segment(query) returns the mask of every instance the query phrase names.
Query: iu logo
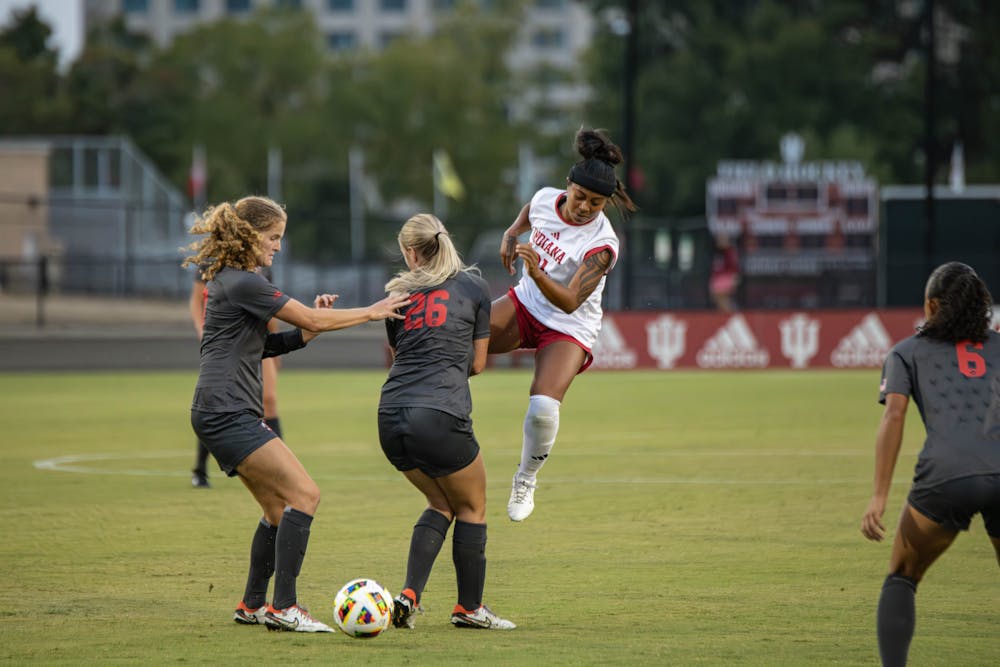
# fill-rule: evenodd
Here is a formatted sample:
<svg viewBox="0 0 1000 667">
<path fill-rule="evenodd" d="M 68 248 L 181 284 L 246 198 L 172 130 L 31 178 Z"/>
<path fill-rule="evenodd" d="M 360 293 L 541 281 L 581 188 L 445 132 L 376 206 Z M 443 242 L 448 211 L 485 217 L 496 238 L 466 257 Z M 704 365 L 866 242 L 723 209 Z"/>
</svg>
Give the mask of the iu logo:
<svg viewBox="0 0 1000 667">
<path fill-rule="evenodd" d="M 779 327 L 781 334 L 781 346 L 782 354 L 791 361 L 792 368 L 806 368 L 810 359 L 818 352 L 818 341 L 819 321 L 811 318 L 804 314 L 798 313 L 779 323 Z"/>
<path fill-rule="evenodd" d="M 673 368 L 676 362 L 685 353 L 686 322 L 676 319 L 670 315 L 665 315 L 646 323 L 648 353 L 658 361 L 658 368 L 665 369 Z"/>
</svg>

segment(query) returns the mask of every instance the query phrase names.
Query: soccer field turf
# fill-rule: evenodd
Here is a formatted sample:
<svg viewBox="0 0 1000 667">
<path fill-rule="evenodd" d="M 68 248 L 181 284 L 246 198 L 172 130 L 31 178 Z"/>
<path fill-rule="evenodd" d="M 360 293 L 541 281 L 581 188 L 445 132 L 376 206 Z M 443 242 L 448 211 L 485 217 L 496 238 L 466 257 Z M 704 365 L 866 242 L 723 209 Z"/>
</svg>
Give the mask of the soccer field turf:
<svg viewBox="0 0 1000 667">
<path fill-rule="evenodd" d="M 520 627 L 511 632 L 460 631 L 448 623 L 456 591 L 449 544 L 442 550 L 424 596 L 425 611 L 412 631 L 391 629 L 374 640 L 270 632 L 233 623 L 230 615 L 244 588 L 249 541 L 260 512 L 243 486 L 212 468 L 210 490 L 194 490 L 189 480 L 195 447 L 188 416 L 194 373 L 0 374 L 0 414 L 5 434 L 0 496 L 7 520 L 0 550 L 7 578 L 1 592 L 0 661 L 15 664 L 464 664 L 877 665 L 873 612 L 889 556 L 889 543 L 869 544 L 857 529 L 870 495 L 874 436 L 882 409 L 876 404 L 878 371 L 746 372 L 588 372 L 575 382 L 563 405 L 559 439 L 539 479 L 535 512 L 524 524 L 511 524 L 504 509 L 517 460 L 530 377 L 526 371 L 491 370 L 472 380 L 475 429 L 484 453 L 489 480 L 486 603 Z M 330 624 L 334 594 L 349 578 L 373 577 L 397 594 L 403 579 L 411 528 L 423 508 L 421 496 L 385 461 L 377 442 L 375 412 L 384 372 L 284 372 L 278 396 L 286 439 L 315 478 L 323 493 L 298 588 L 301 603 Z M 1000 654 L 1000 580 L 992 549 L 978 517 L 927 575 L 917 595 L 917 629 L 910 656 L 914 665 L 995 665 Z M 915 408 L 910 415 L 887 516 L 891 540 L 923 434 Z"/>
</svg>

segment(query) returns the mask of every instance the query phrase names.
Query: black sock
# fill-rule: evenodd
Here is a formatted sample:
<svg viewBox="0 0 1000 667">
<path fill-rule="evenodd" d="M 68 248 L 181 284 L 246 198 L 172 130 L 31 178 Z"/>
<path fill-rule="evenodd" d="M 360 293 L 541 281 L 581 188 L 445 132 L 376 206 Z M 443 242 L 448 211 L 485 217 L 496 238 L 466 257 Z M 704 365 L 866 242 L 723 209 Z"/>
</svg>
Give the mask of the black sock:
<svg viewBox="0 0 1000 667">
<path fill-rule="evenodd" d="M 269 583 L 275 569 L 275 541 L 278 528 L 269 524 L 261 517 L 251 543 L 250 558 L 250 566 L 243 601 L 248 608 L 255 609 L 264 604 Z"/>
<path fill-rule="evenodd" d="M 280 417 L 274 417 L 272 418 L 266 418 L 265 422 L 277 436 L 283 440 L 283 436 L 280 423 Z"/>
<path fill-rule="evenodd" d="M 883 666 L 887 667 L 904 666 L 907 661 L 908 651 L 915 627 L 915 600 L 916 582 L 905 576 L 890 574 L 885 580 L 879 600 L 877 612 L 877 629 L 879 650 Z"/>
<path fill-rule="evenodd" d="M 406 581 L 404 587 L 413 591 L 418 602 L 425 587 L 434 563 L 442 546 L 450 524 L 449 520 L 443 514 L 431 509 L 427 509 L 422 514 L 413 528 L 407 563 Z"/>
<path fill-rule="evenodd" d="M 209 452 L 205 445 L 199 440 L 197 443 L 196 460 L 196 465 L 192 472 L 207 476 L 207 461 L 209 454 Z"/>
<path fill-rule="evenodd" d="M 456 572 L 458 592 L 458 603 L 468 611 L 475 611 L 482 604 L 486 567 L 485 549 L 487 538 L 487 524 L 474 524 L 456 520 L 453 535 L 453 559 Z"/>
<path fill-rule="evenodd" d="M 288 507 L 284 512 L 276 533 L 274 598 L 271 604 L 277 609 L 284 609 L 297 604 L 296 586 L 296 579 L 300 571 L 307 547 L 313 516 Z"/>
</svg>

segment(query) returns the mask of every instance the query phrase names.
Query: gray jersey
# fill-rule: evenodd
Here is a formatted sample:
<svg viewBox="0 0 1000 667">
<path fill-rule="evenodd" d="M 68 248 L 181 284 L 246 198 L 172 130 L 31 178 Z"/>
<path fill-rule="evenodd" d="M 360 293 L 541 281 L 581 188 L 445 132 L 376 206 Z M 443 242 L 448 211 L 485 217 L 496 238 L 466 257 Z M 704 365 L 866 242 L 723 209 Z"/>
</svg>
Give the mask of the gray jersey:
<svg viewBox="0 0 1000 667">
<path fill-rule="evenodd" d="M 290 299 L 259 274 L 225 267 L 207 285 L 208 295 L 201 349 L 200 372 L 192 405 L 193 410 L 216 413 L 249 410 L 258 415 L 263 416 L 262 396 L 261 361 L 268 336 L 267 323 Z"/>
<path fill-rule="evenodd" d="M 386 319 L 388 342 L 396 351 L 395 359 L 382 389 L 380 407 L 419 407 L 435 409 L 460 418 L 468 418 L 472 409 L 468 380 L 474 355 L 473 340 L 488 338 L 491 303 L 488 286 L 481 277 L 464 271 L 436 286 L 411 294 L 411 305 L 407 306 L 404 320 Z"/>
<path fill-rule="evenodd" d="M 950 480 L 976 475 L 1000 474 L 1000 334 L 992 330 L 983 344 L 960 343 L 956 345 L 917 336 L 904 339 L 891 350 L 884 364 L 878 402 L 885 404 L 886 393 L 895 393 L 912 396 L 926 428 L 926 439 L 916 467 L 913 489 L 929 488 Z"/>
</svg>

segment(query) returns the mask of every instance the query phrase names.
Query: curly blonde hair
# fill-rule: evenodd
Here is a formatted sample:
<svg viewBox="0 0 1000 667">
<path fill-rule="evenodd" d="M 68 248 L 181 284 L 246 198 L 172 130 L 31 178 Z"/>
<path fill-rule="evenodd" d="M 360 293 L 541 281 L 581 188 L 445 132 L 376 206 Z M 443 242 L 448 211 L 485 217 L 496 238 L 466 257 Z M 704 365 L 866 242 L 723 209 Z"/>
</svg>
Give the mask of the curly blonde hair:
<svg viewBox="0 0 1000 667">
<path fill-rule="evenodd" d="M 190 233 L 205 237 L 182 249 L 193 253 L 184 260 L 182 266 L 196 265 L 201 268 L 201 278 L 206 281 L 210 280 L 225 266 L 247 271 L 256 270 L 259 266 L 261 233 L 271 228 L 274 224 L 287 221 L 287 214 L 282 206 L 269 198 L 260 196 L 247 196 L 233 203 L 227 202 L 208 208 L 190 229 Z"/>
</svg>

